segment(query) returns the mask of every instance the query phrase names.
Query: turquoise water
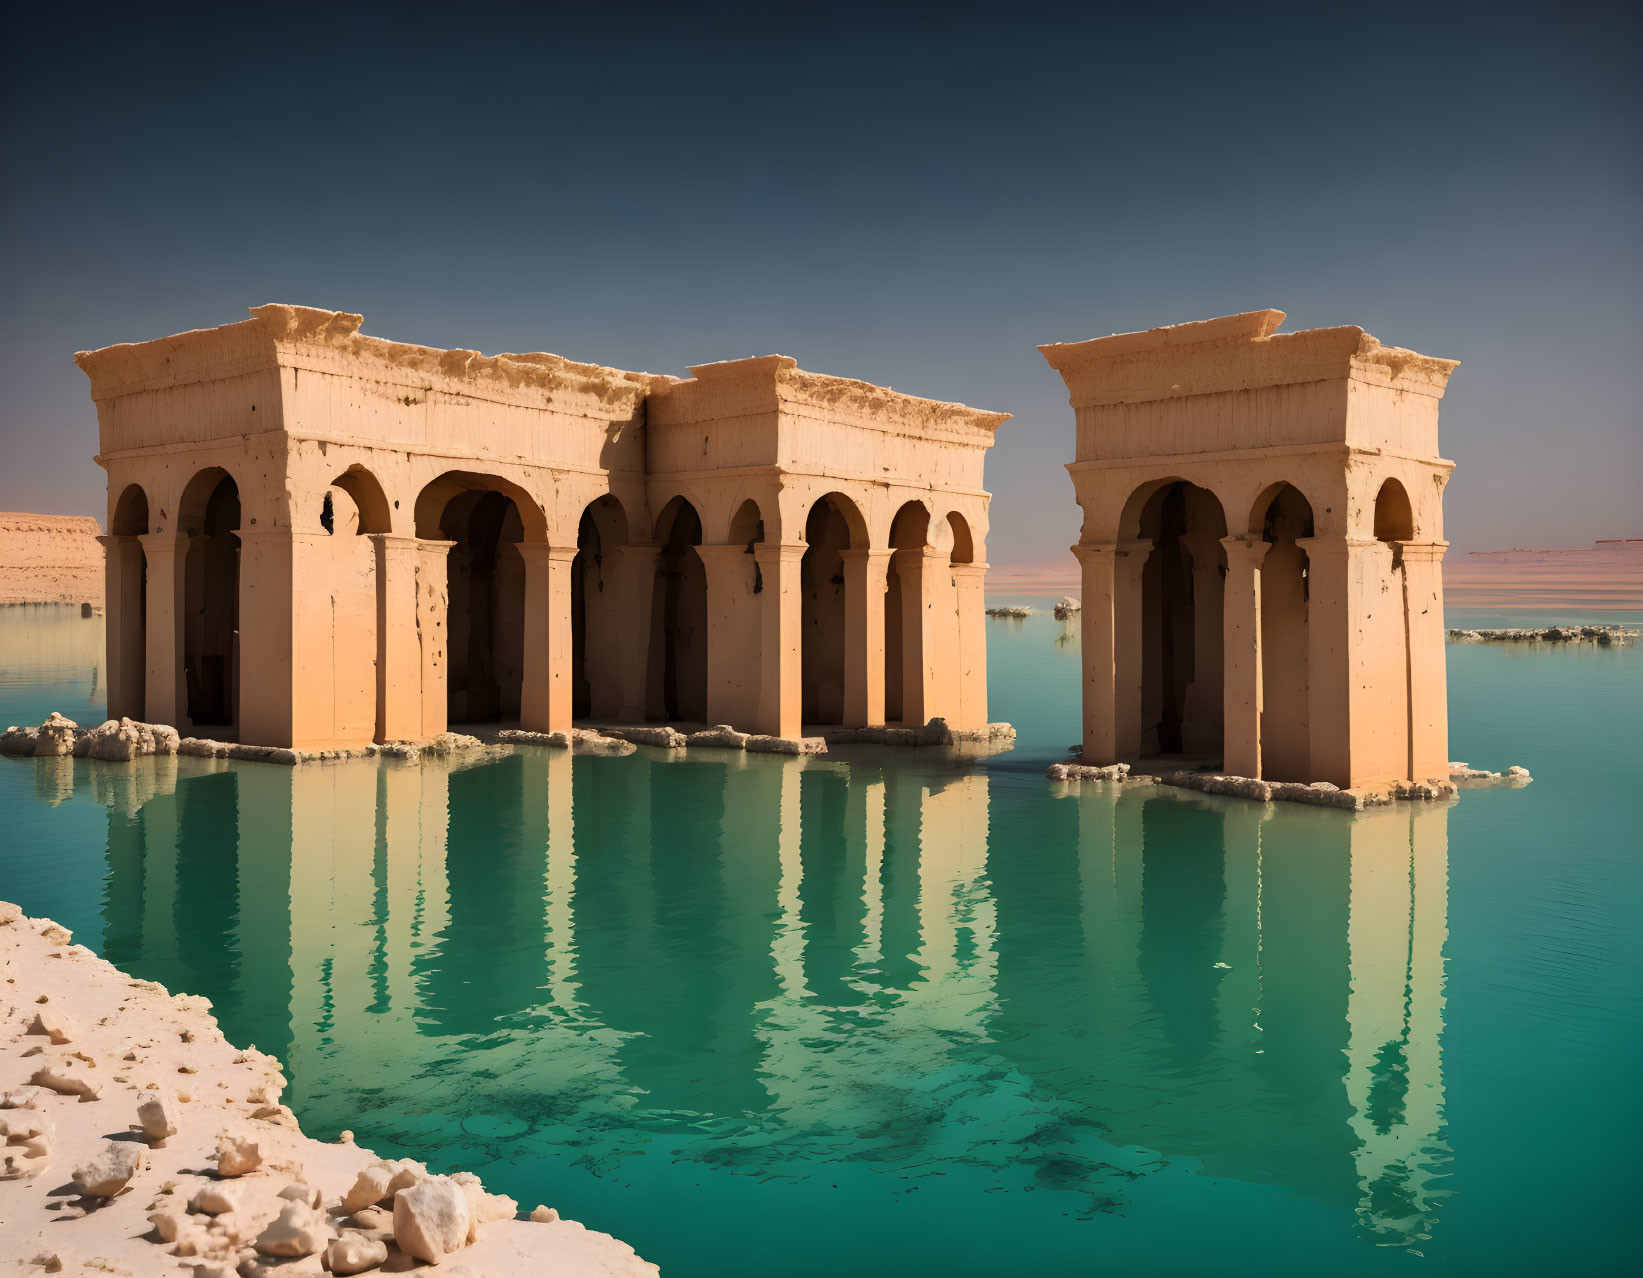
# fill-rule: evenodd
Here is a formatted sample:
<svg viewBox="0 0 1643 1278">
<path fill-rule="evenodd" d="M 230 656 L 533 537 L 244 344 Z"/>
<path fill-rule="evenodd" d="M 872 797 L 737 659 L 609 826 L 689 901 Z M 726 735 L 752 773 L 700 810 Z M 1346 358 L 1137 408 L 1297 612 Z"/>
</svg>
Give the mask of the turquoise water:
<svg viewBox="0 0 1643 1278">
<path fill-rule="evenodd" d="M 293 1106 L 316 1136 L 348 1128 L 381 1151 L 479 1171 L 489 1186 L 620 1235 L 670 1274 L 1604 1274 L 1634 1262 L 1643 1051 L 1642 650 L 1450 648 L 1452 755 L 1479 766 L 1527 765 L 1534 785 L 1353 816 L 1163 792 L 1058 789 L 1042 773 L 1077 735 L 1077 648 L 1059 622 L 989 622 L 993 711 L 1021 729 L 1017 751 L 969 764 L 920 751 L 841 753 L 808 762 L 717 753 L 603 759 L 532 750 L 464 769 L 367 763 L 301 768 L 159 759 L 128 767 L 59 760 L 0 761 L 0 895 L 63 923 L 128 970 L 213 999 L 226 1031 L 287 1061 Z M 95 723 L 101 622 L 51 610 L 0 610 L 0 722 L 37 722 L 52 708 Z"/>
</svg>

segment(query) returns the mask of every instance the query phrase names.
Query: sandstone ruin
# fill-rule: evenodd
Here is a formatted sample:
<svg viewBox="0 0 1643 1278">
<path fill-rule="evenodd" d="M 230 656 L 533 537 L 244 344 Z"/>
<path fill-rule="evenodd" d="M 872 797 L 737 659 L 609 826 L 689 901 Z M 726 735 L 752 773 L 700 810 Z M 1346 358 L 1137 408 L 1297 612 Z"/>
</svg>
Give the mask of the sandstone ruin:
<svg viewBox="0 0 1643 1278">
<path fill-rule="evenodd" d="M 1283 312 L 1266 310 L 1039 349 L 1066 382 L 1077 421 L 1076 460 L 1068 466 L 1085 520 L 1076 553 L 1082 566 L 1083 762 L 1096 766 L 1152 757 L 1216 760 L 1235 777 L 1360 789 L 1449 777 L 1442 581 L 1442 495 L 1453 464 L 1438 455 L 1438 408 L 1455 363 L 1385 346 L 1356 326 L 1278 334 Z"/>
<path fill-rule="evenodd" d="M 988 512 L 982 465 L 997 426 L 1009 417 L 798 370 L 792 358 L 771 356 L 695 366 L 686 379 L 621 371 L 537 353 L 484 357 L 364 337 L 359 315 L 269 304 L 241 323 L 77 355 L 97 406 L 107 495 L 108 716 L 174 724 L 184 733 L 278 747 L 329 749 L 434 737 L 453 723 L 515 722 L 526 732 L 567 732 L 575 719 L 729 724 L 742 731 L 796 740 L 808 725 L 921 727 L 937 716 L 959 731 L 987 725 L 983 593 Z"/>
</svg>

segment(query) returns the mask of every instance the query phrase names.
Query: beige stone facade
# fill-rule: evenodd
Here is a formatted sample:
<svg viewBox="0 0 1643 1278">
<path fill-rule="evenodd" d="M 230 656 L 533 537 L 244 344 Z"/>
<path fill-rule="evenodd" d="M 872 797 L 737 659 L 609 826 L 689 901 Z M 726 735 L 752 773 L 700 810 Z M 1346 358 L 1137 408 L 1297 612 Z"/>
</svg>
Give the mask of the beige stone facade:
<svg viewBox="0 0 1643 1278">
<path fill-rule="evenodd" d="M 252 743 L 318 749 L 429 737 L 456 723 L 500 721 L 556 732 L 578 719 L 728 723 L 749 731 L 796 738 L 810 725 L 920 724 L 939 715 L 957 729 L 987 722 L 982 591 L 988 508 L 982 461 L 1006 416 L 801 371 L 781 355 L 700 366 L 686 380 L 581 364 L 550 354 L 479 356 L 364 337 L 359 315 L 272 304 L 241 323 L 77 355 L 98 408 L 101 462 L 109 476 L 107 579 L 109 712 Z"/>
<path fill-rule="evenodd" d="M 1453 464 L 1438 456 L 1438 408 L 1455 363 L 1384 346 L 1356 326 L 1278 334 L 1283 313 L 1269 310 L 1040 349 L 1068 386 L 1077 424 L 1076 460 L 1068 466 L 1085 520 L 1076 553 L 1083 567 L 1083 757 L 1091 765 L 1156 756 L 1212 759 L 1234 775 L 1361 788 L 1449 775 L 1442 586 L 1442 495 Z"/>
</svg>

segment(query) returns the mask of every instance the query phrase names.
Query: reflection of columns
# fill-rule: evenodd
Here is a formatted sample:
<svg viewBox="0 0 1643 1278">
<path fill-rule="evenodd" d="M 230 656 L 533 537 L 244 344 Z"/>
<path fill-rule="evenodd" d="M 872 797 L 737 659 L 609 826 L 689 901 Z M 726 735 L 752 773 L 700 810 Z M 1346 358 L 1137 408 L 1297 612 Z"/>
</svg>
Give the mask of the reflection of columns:
<svg viewBox="0 0 1643 1278">
<path fill-rule="evenodd" d="M 889 550 L 847 549 L 841 552 L 843 558 L 845 629 L 844 682 L 844 726 L 855 727 L 883 724 L 885 713 L 885 624 L 884 607 L 888 568 L 891 554 Z"/>
<path fill-rule="evenodd" d="M 1448 543 L 1401 542 L 1404 578 L 1408 679 L 1410 778 L 1417 781 L 1448 776 L 1446 657 L 1441 563 Z"/>
<path fill-rule="evenodd" d="M 431 737 L 446 731 L 448 724 L 448 600 L 449 578 L 448 555 L 455 541 L 420 539 L 417 546 L 416 592 L 416 614 L 421 667 L 421 737 Z"/>
<path fill-rule="evenodd" d="M 988 706 L 984 586 L 988 566 L 984 561 L 952 565 L 951 571 L 956 593 L 957 638 L 956 709 L 954 718 L 955 726 L 972 729 L 987 724 Z"/>
<path fill-rule="evenodd" d="M 174 530 L 139 536 L 145 556 L 147 574 L 145 712 L 151 722 L 174 724 L 186 734 L 188 730 L 183 664 L 184 658 L 184 574 L 189 537 Z"/>
<path fill-rule="evenodd" d="M 1114 619 L 1115 709 L 1117 757 L 1131 758 L 1139 756 L 1143 734 L 1142 715 L 1143 670 L 1143 569 L 1153 547 L 1151 539 L 1117 542 L 1114 575 Z"/>
<path fill-rule="evenodd" d="M 801 559 L 807 547 L 805 543 L 765 543 L 756 545 L 755 557 L 760 569 L 764 602 L 760 613 L 761 675 L 758 718 L 753 728 L 759 733 L 795 739 L 802 734 L 801 664 L 802 595 L 800 581 Z"/>
<path fill-rule="evenodd" d="M 541 732 L 569 731 L 572 725 L 572 682 L 571 569 L 576 553 L 576 546 L 551 546 L 543 542 L 521 542 L 518 547 L 525 564 L 523 647 L 520 723 L 525 730 Z"/>
<path fill-rule="evenodd" d="M 418 641 L 416 579 L 419 556 L 417 538 L 387 534 L 369 534 L 375 553 L 376 586 L 377 682 L 375 741 L 413 740 L 422 736 L 421 659 Z"/>
<path fill-rule="evenodd" d="M 618 686 L 614 714 L 618 720 L 640 722 L 646 718 L 646 684 L 652 623 L 651 614 L 659 548 L 655 543 L 618 546 L 606 552 L 607 589 L 614 593 L 615 613 L 619 620 L 615 628 L 615 662 Z"/>
<path fill-rule="evenodd" d="M 137 535 L 112 535 L 97 538 L 105 549 L 106 694 L 108 718 L 144 719 L 146 672 L 144 653 L 143 547 Z"/>
<path fill-rule="evenodd" d="M 697 552 L 703 562 L 707 588 L 707 668 L 706 717 L 709 724 L 745 724 L 753 722 L 759 711 L 760 671 L 758 645 L 762 633 L 754 587 L 759 568 L 747 545 L 698 545 Z"/>
<path fill-rule="evenodd" d="M 1088 764 L 1105 765 L 1117 759 L 1115 660 L 1116 639 L 1114 618 L 1116 547 L 1111 543 L 1102 545 L 1077 545 L 1071 548 L 1081 565 L 1081 648 L 1083 683 L 1082 708 L 1083 719 L 1082 760 Z"/>
<path fill-rule="evenodd" d="M 1224 738 L 1223 771 L 1234 776 L 1259 777 L 1261 773 L 1262 658 L 1260 604 L 1261 566 L 1270 544 L 1256 537 L 1230 537 L 1223 540 L 1227 562 L 1223 623 L 1223 718 Z"/>
</svg>

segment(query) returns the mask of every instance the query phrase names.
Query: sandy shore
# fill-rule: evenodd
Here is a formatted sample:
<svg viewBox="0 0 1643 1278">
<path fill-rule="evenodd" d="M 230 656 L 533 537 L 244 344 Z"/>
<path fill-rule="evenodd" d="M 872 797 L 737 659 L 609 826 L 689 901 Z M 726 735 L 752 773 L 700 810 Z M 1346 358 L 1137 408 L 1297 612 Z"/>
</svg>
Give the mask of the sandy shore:
<svg viewBox="0 0 1643 1278">
<path fill-rule="evenodd" d="M 441 1256 L 438 1273 L 453 1275 L 636 1276 L 659 1272 L 620 1241 L 566 1220 L 516 1219 L 513 1201 L 484 1193 L 472 1177 L 432 1177 L 409 1162 L 367 1172 L 381 1162 L 365 1148 L 308 1139 L 278 1098 L 285 1082 L 274 1058 L 227 1043 L 203 998 L 170 994 L 155 983 L 133 979 L 77 944 L 62 927 L 0 901 L 0 1274 L 195 1274 L 200 1278 L 323 1275 L 327 1246 L 339 1272 L 396 1272 L 429 1267 L 403 1250 L 459 1248 Z M 386 1253 L 366 1270 L 348 1267 L 350 1254 L 367 1261 Z M 382 1192 L 397 1171 L 399 1195 Z M 356 1207 L 361 1198 L 375 1198 L 382 1206 Z"/>
<path fill-rule="evenodd" d="M 101 531 L 96 519 L 84 516 L 56 516 L 0 512 L 0 603 L 90 603 L 101 608 L 104 595 L 104 549 L 96 539 Z"/>
</svg>

